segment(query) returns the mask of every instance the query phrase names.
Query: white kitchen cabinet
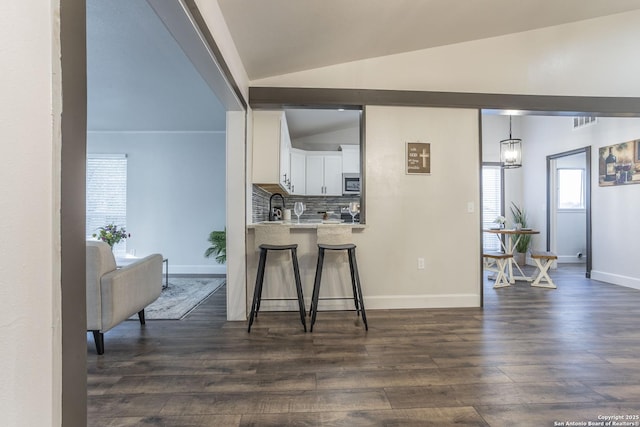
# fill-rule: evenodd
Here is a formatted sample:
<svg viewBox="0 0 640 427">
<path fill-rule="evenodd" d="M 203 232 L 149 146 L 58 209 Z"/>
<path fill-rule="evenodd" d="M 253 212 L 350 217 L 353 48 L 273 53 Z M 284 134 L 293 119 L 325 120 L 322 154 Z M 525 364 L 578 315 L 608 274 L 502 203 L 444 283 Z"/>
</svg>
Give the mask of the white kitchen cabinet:
<svg viewBox="0 0 640 427">
<path fill-rule="evenodd" d="M 286 119 L 284 113 L 281 117 L 280 132 L 281 132 L 280 141 L 280 176 L 279 174 L 280 183 L 289 194 L 291 191 L 291 174 L 290 153 L 292 148 L 291 143 L 290 136 Z"/>
<path fill-rule="evenodd" d="M 306 195 L 306 153 L 303 151 L 295 149 L 290 149 L 290 171 L 291 183 L 290 193 L 297 195 Z"/>
<path fill-rule="evenodd" d="M 306 155 L 306 195 L 342 195 L 342 156 L 338 154 L 319 154 L 315 153 Z"/>
<path fill-rule="evenodd" d="M 285 116 L 283 111 L 253 111 L 253 155 L 252 182 L 272 193 L 279 192 L 288 193 L 290 182 L 290 160 L 289 155 L 291 144 Z"/>
<path fill-rule="evenodd" d="M 340 155 L 325 156 L 324 171 L 325 195 L 342 195 L 342 159 Z"/>
<path fill-rule="evenodd" d="M 359 145 L 341 145 L 342 157 L 342 173 L 360 174 L 360 149 Z"/>
</svg>

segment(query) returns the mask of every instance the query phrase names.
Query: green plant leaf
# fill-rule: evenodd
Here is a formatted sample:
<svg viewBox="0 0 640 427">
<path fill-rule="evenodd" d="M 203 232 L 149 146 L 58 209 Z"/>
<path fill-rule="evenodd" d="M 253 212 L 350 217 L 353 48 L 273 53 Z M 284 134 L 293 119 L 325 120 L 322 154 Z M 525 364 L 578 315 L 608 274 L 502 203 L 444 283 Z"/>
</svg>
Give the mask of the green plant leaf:
<svg viewBox="0 0 640 427">
<path fill-rule="evenodd" d="M 212 231 L 209 235 L 208 240 L 211 246 L 205 250 L 204 256 L 208 258 L 215 255 L 215 260 L 219 263 L 226 263 L 226 227 L 224 231 Z"/>
<path fill-rule="evenodd" d="M 524 228 L 528 227 L 528 217 L 525 209 L 512 202 L 511 211 L 513 223 L 515 224 L 519 223 Z M 525 235 L 512 235 L 511 237 L 514 244 L 517 242 L 515 249 L 517 252 L 526 253 L 531 243 L 532 237 L 531 235 Z"/>
</svg>

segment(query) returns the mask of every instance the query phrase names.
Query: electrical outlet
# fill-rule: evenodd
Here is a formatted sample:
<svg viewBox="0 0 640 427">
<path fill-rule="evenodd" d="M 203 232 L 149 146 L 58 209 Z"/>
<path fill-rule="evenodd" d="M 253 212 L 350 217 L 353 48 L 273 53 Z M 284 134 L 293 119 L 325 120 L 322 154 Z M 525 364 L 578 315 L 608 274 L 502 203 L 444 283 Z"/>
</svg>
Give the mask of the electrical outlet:
<svg viewBox="0 0 640 427">
<path fill-rule="evenodd" d="M 425 269 L 425 259 L 423 258 L 418 258 L 417 261 L 417 268 L 420 269 Z"/>
</svg>

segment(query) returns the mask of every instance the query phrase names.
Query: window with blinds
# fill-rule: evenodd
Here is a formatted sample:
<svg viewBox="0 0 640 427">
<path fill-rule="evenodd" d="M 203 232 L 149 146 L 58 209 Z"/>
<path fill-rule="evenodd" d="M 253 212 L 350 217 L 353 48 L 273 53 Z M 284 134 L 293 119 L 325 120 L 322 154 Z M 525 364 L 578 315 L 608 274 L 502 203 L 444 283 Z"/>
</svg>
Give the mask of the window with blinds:
<svg viewBox="0 0 640 427">
<path fill-rule="evenodd" d="M 483 203 L 482 216 L 482 228 L 487 229 L 498 225 L 493 221 L 499 216 L 503 215 L 503 203 L 502 199 L 503 175 L 502 168 L 498 165 L 483 165 L 482 170 Z M 501 244 L 495 234 L 483 233 L 483 251 L 501 251 Z"/>
<path fill-rule="evenodd" d="M 125 154 L 108 155 L 104 154 L 89 154 L 87 158 L 86 177 L 86 230 L 87 238 L 91 238 L 92 234 L 96 233 L 99 227 L 111 224 L 126 227 L 127 172 L 127 159 Z M 126 239 L 114 246 L 114 254 L 126 254 Z"/>
</svg>

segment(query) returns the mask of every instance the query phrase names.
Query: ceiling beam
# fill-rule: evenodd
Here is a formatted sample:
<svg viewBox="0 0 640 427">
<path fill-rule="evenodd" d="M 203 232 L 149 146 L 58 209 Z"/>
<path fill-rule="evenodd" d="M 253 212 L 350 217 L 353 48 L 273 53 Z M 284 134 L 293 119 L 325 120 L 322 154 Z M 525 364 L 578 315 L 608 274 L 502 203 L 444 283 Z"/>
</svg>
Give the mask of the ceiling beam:
<svg viewBox="0 0 640 427">
<path fill-rule="evenodd" d="M 573 116 L 580 115 L 622 117 L 640 117 L 640 98 L 632 97 L 597 97 L 533 95 L 415 91 L 359 89 L 310 88 L 274 87 L 249 87 L 249 104 L 253 109 L 280 108 L 299 106 L 314 108 L 330 106 L 335 107 L 352 108 L 368 105 L 438 107 L 443 108 L 465 108 L 499 110 L 518 110 L 519 114 L 542 115 L 560 115 Z"/>
</svg>

